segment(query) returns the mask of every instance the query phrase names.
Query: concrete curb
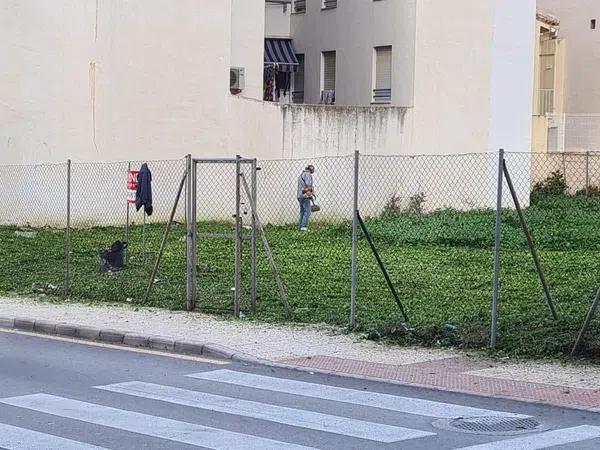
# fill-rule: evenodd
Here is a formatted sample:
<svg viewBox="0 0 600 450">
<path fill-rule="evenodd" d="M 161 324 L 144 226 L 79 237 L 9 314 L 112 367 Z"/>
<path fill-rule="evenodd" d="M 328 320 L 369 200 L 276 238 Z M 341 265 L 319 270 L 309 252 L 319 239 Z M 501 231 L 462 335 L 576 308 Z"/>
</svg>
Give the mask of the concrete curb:
<svg viewBox="0 0 600 450">
<path fill-rule="evenodd" d="M 261 365 L 300 372 L 340 377 L 426 389 L 434 391 L 458 393 L 478 397 L 501 399 L 548 406 L 591 412 L 600 412 L 600 409 L 575 405 L 566 405 L 548 401 L 515 397 L 508 395 L 494 395 L 444 387 L 405 382 L 394 380 L 326 370 L 294 365 L 260 358 L 235 350 L 219 344 L 201 342 L 194 340 L 177 340 L 167 337 L 151 335 L 145 335 L 111 329 L 98 329 L 93 327 L 25 318 L 0 316 L 0 329 L 16 330 L 49 335 L 71 337 L 79 339 L 120 345 L 138 348 L 145 348 L 183 355 L 204 356 L 212 358 L 229 360 L 246 364 Z"/>
<path fill-rule="evenodd" d="M 218 344 L 206 343 L 194 340 L 177 340 L 167 337 L 147 335 L 112 329 L 103 329 L 60 322 L 55 322 L 44 320 L 37 320 L 29 318 L 0 316 L 0 329 L 23 331 L 55 336 L 68 337 L 84 340 L 108 343 L 138 348 L 146 348 L 184 355 L 205 356 L 214 358 L 232 360 L 234 355 L 241 357 L 245 357 L 244 361 L 253 359 L 250 355 L 236 354 L 233 350 Z M 268 362 L 261 360 L 261 364 Z"/>
</svg>

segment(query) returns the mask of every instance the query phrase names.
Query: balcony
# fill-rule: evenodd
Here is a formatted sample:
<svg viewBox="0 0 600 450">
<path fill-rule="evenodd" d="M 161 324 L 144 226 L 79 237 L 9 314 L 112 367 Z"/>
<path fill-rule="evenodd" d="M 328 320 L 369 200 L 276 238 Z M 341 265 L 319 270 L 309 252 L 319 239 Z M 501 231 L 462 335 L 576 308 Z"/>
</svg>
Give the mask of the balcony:
<svg viewBox="0 0 600 450">
<path fill-rule="evenodd" d="M 539 99 L 538 108 L 538 115 L 545 115 L 554 113 L 554 89 L 539 89 L 538 92 Z"/>
</svg>

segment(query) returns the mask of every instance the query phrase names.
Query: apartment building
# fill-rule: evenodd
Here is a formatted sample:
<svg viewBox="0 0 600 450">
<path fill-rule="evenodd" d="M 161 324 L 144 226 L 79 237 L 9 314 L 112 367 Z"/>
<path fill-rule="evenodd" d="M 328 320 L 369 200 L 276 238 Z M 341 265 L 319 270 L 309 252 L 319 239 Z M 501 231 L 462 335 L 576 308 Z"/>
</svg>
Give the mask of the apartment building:
<svg viewBox="0 0 600 450">
<path fill-rule="evenodd" d="M 565 43 L 565 67 L 564 108 L 561 112 L 579 114 L 600 113 L 600 84 L 598 74 L 600 70 L 600 2 L 596 0 L 538 0 L 538 6 L 542 12 L 553 16 L 558 20 L 556 38 Z"/>
<path fill-rule="evenodd" d="M 406 107 L 412 103 L 412 84 L 414 68 L 415 2 L 407 1 L 371 0 L 367 1 L 338 0 L 290 0 L 286 2 L 267 2 L 266 29 L 267 40 L 280 41 L 285 38 L 292 40 L 298 64 L 291 81 L 291 95 L 282 99 L 294 103 L 352 105 L 386 104 Z"/>
<path fill-rule="evenodd" d="M 527 151 L 531 144 L 531 125 L 535 54 L 535 0 L 304 0 L 267 2 L 265 30 L 267 40 L 287 40 L 296 57 L 290 78 L 290 94 L 278 98 L 284 102 L 330 105 L 341 107 L 389 107 L 404 108 L 406 112 L 404 126 L 414 152 L 423 153 L 473 151 L 503 147 Z"/>
<path fill-rule="evenodd" d="M 597 76 L 600 64 L 600 2 L 593 0 L 538 0 L 538 27 L 539 31 L 534 108 L 534 146 L 537 151 L 560 151 L 583 152 L 600 150 L 600 84 Z"/>
<path fill-rule="evenodd" d="M 237 154 L 267 158 L 310 158 L 327 155 L 345 155 L 355 150 L 377 154 L 427 153 L 448 154 L 530 148 L 533 80 L 535 17 L 535 0 L 295 0 L 129 0 L 26 0 L 0 3 L 0 48 L 4 69 L 0 77 L 0 164 L 74 160 L 99 161 L 177 158 L 189 153 L 210 157 Z M 279 77 L 271 91 L 289 105 L 265 100 L 265 72 Z"/>
</svg>

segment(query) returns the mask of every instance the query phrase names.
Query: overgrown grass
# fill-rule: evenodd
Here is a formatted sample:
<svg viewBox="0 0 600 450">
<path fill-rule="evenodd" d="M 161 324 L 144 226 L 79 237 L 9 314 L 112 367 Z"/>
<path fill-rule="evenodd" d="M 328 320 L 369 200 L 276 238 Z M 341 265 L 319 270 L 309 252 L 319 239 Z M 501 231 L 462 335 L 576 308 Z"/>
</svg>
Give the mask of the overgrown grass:
<svg viewBox="0 0 600 450">
<path fill-rule="evenodd" d="M 411 319 L 409 332 L 401 324 L 402 320 L 366 243 L 361 238 L 359 259 L 358 330 L 373 338 L 384 338 L 410 344 L 459 346 L 465 348 L 484 348 L 488 342 L 494 242 L 494 213 L 490 211 L 461 212 L 442 211 L 426 216 L 400 214 L 382 219 L 369 219 L 367 223 Z M 600 282 L 600 198 L 554 196 L 538 200 L 526 210 L 526 216 L 538 248 L 560 317 L 556 322 L 551 319 L 536 272 L 514 212 L 504 212 L 499 352 L 513 356 L 532 357 L 557 357 L 567 354 Z M 350 223 L 335 225 L 316 224 L 309 233 L 302 233 L 289 226 L 267 227 L 267 233 L 294 311 L 292 321 L 346 325 L 349 317 L 350 275 Z M 138 226 L 132 230 L 129 268 L 122 272 L 102 275 L 98 267 L 98 250 L 125 236 L 122 229 L 106 228 L 75 231 L 73 241 L 73 281 L 71 298 L 84 301 L 137 302 L 142 298 L 163 230 L 162 226 L 153 225 L 146 228 L 147 255 L 143 255 L 142 232 Z M 16 236 L 14 228 L 0 228 L 0 292 L 30 294 L 38 289 L 59 297 L 64 286 L 64 232 L 45 229 L 37 230 L 35 237 Z M 230 315 L 233 299 L 233 241 L 201 240 L 198 251 L 199 289 L 199 310 Z M 149 305 L 177 309 L 185 304 L 185 232 L 182 225 L 175 225 Z M 271 272 L 261 249 L 259 268 L 259 312 L 252 317 L 247 302 L 242 306 L 246 316 L 267 321 L 284 321 Z M 584 351 L 589 356 L 600 356 L 600 318 L 592 326 Z M 200 231 L 230 232 L 229 224 L 203 223 Z M 245 299 L 249 288 L 249 249 L 247 243 L 244 249 Z"/>
</svg>

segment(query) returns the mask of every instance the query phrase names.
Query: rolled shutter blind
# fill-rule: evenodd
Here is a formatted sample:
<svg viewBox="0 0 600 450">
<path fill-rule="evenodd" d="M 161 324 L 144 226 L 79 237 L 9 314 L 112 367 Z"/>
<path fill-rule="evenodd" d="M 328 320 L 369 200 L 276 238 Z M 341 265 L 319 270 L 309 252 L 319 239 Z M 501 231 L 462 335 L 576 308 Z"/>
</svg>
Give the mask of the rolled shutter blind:
<svg viewBox="0 0 600 450">
<path fill-rule="evenodd" d="M 324 77 L 324 81 L 323 85 L 325 90 L 335 90 L 336 66 L 336 51 L 330 51 L 328 52 L 323 52 Z"/>
<path fill-rule="evenodd" d="M 385 47 L 378 47 L 376 50 L 376 89 L 391 89 L 392 75 L 392 46 L 387 46 Z"/>
</svg>

